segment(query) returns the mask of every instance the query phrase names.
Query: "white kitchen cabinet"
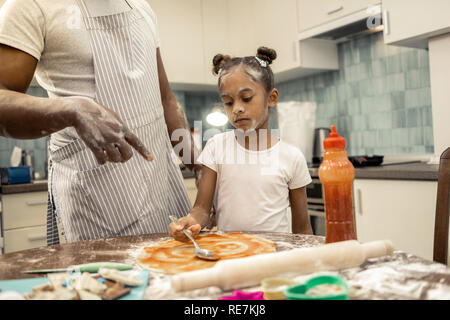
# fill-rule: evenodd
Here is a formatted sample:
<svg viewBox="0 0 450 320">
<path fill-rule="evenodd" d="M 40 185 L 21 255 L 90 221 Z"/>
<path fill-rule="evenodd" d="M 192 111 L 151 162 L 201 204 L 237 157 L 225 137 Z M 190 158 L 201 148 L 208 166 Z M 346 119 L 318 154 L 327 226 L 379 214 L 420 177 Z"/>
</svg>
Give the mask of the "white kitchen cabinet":
<svg viewBox="0 0 450 320">
<path fill-rule="evenodd" d="M 40 247 L 46 246 L 47 242 L 46 227 L 45 225 L 41 226 L 31 227 L 9 230 L 4 231 L 4 248 L 6 253 Z"/>
<path fill-rule="evenodd" d="M 297 9 L 298 5 L 297 0 L 284 0 L 282 1 L 272 0 L 261 1 L 261 6 L 265 5 L 267 15 L 266 28 L 264 31 L 266 38 L 265 42 L 271 47 L 277 50 L 278 56 L 272 67 L 275 74 L 276 82 L 288 81 L 296 78 L 326 71 L 339 69 L 337 49 L 337 44 L 319 39 L 311 39 L 299 41 L 298 32 L 298 24 L 300 21 L 297 15 Z"/>
<path fill-rule="evenodd" d="M 426 259 L 432 260 L 433 254 L 434 229 L 437 187 L 437 181 L 386 180 L 354 179 L 354 200 L 357 237 L 360 242 L 388 239 L 392 241 L 396 249 L 411 253 Z"/>
<path fill-rule="evenodd" d="M 2 220 L 0 224 L 3 232 L 3 253 L 7 253 L 20 250 L 24 250 L 44 246 L 47 244 L 46 224 L 47 218 L 47 199 L 48 195 L 47 191 L 39 191 L 37 192 L 27 192 L 21 193 L 1 194 L 0 208 Z M 66 243 L 61 233 L 61 229 L 58 224 L 60 243 Z"/>
<path fill-rule="evenodd" d="M 6 230 L 42 225 L 46 224 L 47 194 L 46 190 L 45 192 L 35 192 L 11 194 L 6 194 L 2 195 L 3 227 Z"/>
<path fill-rule="evenodd" d="M 254 55 L 260 46 L 270 47 L 277 51 L 277 58 L 271 66 L 277 83 L 294 79 L 299 77 L 330 70 L 337 70 L 339 67 L 338 63 L 337 46 L 333 43 L 315 39 L 299 41 L 298 32 L 297 0 L 249 0 L 243 1 L 229 0 L 228 12 L 230 27 L 229 38 L 230 52 L 235 55 L 242 56 Z M 238 8 L 245 4 L 246 10 L 237 15 Z"/>
<path fill-rule="evenodd" d="M 298 28 L 298 32 L 301 32 L 349 15 L 361 10 L 364 10 L 373 5 L 380 4 L 381 0 L 297 0 Z"/>
<path fill-rule="evenodd" d="M 215 54 L 219 53 L 228 54 L 232 56 L 250 56 L 255 55 L 258 47 L 263 46 L 274 48 L 279 56 L 272 66 L 277 82 L 289 80 L 298 77 L 329 70 L 338 70 L 337 46 L 315 39 L 299 42 L 298 38 L 297 0 L 169 0 L 147 0 L 150 4 L 158 17 L 160 39 L 162 56 L 168 77 L 173 89 L 178 90 L 196 90 L 217 91 L 217 77 L 212 74 L 212 60 Z"/>
<path fill-rule="evenodd" d="M 256 55 L 257 48 L 261 46 L 270 46 L 267 33 L 269 21 L 268 17 L 269 13 L 266 0 L 203 0 L 203 17 L 205 69 L 206 70 L 205 77 L 208 84 L 217 85 L 217 77 L 212 74 L 212 61 L 214 56 L 219 53 L 239 57 Z"/>
<path fill-rule="evenodd" d="M 28 249 L 46 245 L 46 221 L 47 199 L 47 192 L 34 192 L 11 194 L 1 194 L 2 212 L 2 225 L 4 241 L 4 253 L 8 253 L 14 251 Z"/>
<path fill-rule="evenodd" d="M 232 56 L 254 56 L 259 46 L 264 45 L 265 35 L 264 24 L 266 21 L 267 13 L 264 6 L 264 1 L 256 0 L 227 0 L 228 8 L 228 18 L 230 50 L 229 54 Z"/>
<path fill-rule="evenodd" d="M 147 0 L 155 13 L 157 17 L 158 23 L 161 55 L 168 78 L 175 88 L 181 84 L 186 86 L 195 85 L 201 85 L 206 83 L 204 69 L 203 33 L 202 0 Z"/>
<path fill-rule="evenodd" d="M 431 1 L 421 0 L 382 0 L 382 6 L 384 30 L 384 40 L 386 44 L 423 48 L 428 48 L 428 38 L 434 36 L 450 32 L 450 21 L 449 17 L 450 7 L 450 1 L 446 0 L 435 0 Z"/>
<path fill-rule="evenodd" d="M 297 5 L 296 0 L 287 0 L 279 1 L 269 0 L 267 1 L 261 1 L 261 3 L 265 3 L 268 13 L 272 15 L 272 17 L 267 19 L 267 29 L 262 31 L 267 35 L 267 42 L 272 48 L 276 49 L 278 57 L 272 66 L 273 72 L 276 73 L 284 72 L 298 68 L 301 66 L 299 54 L 299 45 L 297 29 L 297 22 L 298 22 L 296 14 Z"/>
<path fill-rule="evenodd" d="M 212 59 L 217 54 L 230 54 L 230 35 L 228 15 L 228 5 L 227 1 L 219 0 L 203 0 L 202 3 L 203 28 L 204 50 L 204 55 L 205 59 L 203 68 L 205 76 L 206 83 L 212 85 L 217 86 L 217 76 L 213 74 L 212 70 L 213 66 Z"/>
</svg>

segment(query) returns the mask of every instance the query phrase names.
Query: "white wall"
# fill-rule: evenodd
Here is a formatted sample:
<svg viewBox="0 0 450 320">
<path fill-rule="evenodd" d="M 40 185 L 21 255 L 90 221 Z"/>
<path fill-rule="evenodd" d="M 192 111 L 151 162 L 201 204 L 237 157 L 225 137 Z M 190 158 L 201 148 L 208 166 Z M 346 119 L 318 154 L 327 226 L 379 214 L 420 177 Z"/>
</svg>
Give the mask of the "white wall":
<svg viewBox="0 0 450 320">
<path fill-rule="evenodd" d="M 444 150 L 450 146 L 450 58 L 450 33 L 429 39 L 430 72 L 431 76 L 432 113 L 433 119 L 433 128 L 435 155 L 440 156 Z"/>
</svg>

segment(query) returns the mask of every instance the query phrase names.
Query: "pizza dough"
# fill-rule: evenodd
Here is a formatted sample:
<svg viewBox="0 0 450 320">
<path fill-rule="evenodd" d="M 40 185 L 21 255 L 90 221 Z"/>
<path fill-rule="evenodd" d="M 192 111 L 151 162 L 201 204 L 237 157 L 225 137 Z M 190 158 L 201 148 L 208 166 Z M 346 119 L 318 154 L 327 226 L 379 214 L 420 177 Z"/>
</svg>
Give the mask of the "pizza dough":
<svg viewBox="0 0 450 320">
<path fill-rule="evenodd" d="M 137 261 L 140 266 L 156 272 L 162 272 L 168 274 L 174 274 L 213 267 L 219 261 L 207 261 L 197 258 L 194 253 L 194 246 L 191 241 L 186 243 L 173 240 L 168 240 L 157 243 L 154 246 L 144 247 L 138 256 Z M 216 254 L 223 260 L 241 258 L 259 254 L 276 252 L 275 245 L 272 241 L 264 239 L 258 236 L 241 233 L 229 233 L 225 234 L 207 234 L 199 236 L 196 241 L 201 248 L 212 250 Z"/>
</svg>

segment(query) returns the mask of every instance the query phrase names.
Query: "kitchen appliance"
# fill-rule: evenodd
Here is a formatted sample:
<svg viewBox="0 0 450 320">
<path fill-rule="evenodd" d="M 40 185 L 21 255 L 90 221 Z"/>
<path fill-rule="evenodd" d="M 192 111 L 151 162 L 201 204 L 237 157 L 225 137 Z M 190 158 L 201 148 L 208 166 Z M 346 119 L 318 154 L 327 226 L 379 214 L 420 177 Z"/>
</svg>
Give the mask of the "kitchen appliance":
<svg viewBox="0 0 450 320">
<path fill-rule="evenodd" d="M 311 183 L 306 186 L 307 200 L 307 207 L 310 220 L 314 235 L 325 236 L 326 232 L 325 215 L 325 210 L 323 192 L 321 181 L 317 178 L 313 177 Z"/>
<path fill-rule="evenodd" d="M 313 149 L 315 119 L 316 109 L 317 107 L 315 102 L 309 102 L 289 101 L 287 102 L 278 103 L 277 107 L 278 123 L 280 134 L 280 139 L 287 143 L 288 143 L 301 150 L 308 164 L 312 163 Z"/>
<path fill-rule="evenodd" d="M 318 26 L 303 31 L 299 33 L 299 39 L 301 41 L 314 39 L 336 44 L 384 30 L 383 20 L 387 17 L 381 14 L 381 4 L 376 5 L 372 5 L 350 14 L 345 15 L 339 18 L 331 20 Z M 344 9 L 343 5 L 340 5 L 327 13 L 329 15 Z"/>
<path fill-rule="evenodd" d="M 30 175 L 32 181 L 34 178 L 34 151 L 32 150 L 23 150 L 22 153 L 22 165 L 24 166 L 28 166 L 30 169 Z"/>
<path fill-rule="evenodd" d="M 353 165 L 355 167 L 376 166 L 382 165 L 384 156 L 376 155 L 372 155 L 374 156 L 350 156 L 348 157 L 350 161 Z"/>
<path fill-rule="evenodd" d="M 0 168 L 0 185 L 30 183 L 31 181 L 30 167 L 28 166 L 19 166 L 17 167 Z"/>
<path fill-rule="evenodd" d="M 314 132 L 314 136 L 313 155 L 312 162 L 314 166 L 319 166 L 323 158 L 323 154 L 325 150 L 324 151 L 323 141 L 329 136 L 330 130 L 329 128 L 316 128 Z"/>
</svg>

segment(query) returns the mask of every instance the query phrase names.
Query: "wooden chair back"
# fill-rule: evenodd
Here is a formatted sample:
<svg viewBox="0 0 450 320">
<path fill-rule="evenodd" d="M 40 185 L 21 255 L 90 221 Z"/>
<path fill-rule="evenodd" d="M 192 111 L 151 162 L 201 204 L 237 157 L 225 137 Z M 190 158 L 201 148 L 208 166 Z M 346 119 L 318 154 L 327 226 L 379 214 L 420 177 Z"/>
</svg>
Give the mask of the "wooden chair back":
<svg viewBox="0 0 450 320">
<path fill-rule="evenodd" d="M 444 264 L 448 264 L 449 247 L 448 249 L 450 206 L 450 148 L 447 148 L 442 154 L 440 159 L 437 194 L 435 222 L 434 242 L 433 255 L 433 260 Z"/>
</svg>

